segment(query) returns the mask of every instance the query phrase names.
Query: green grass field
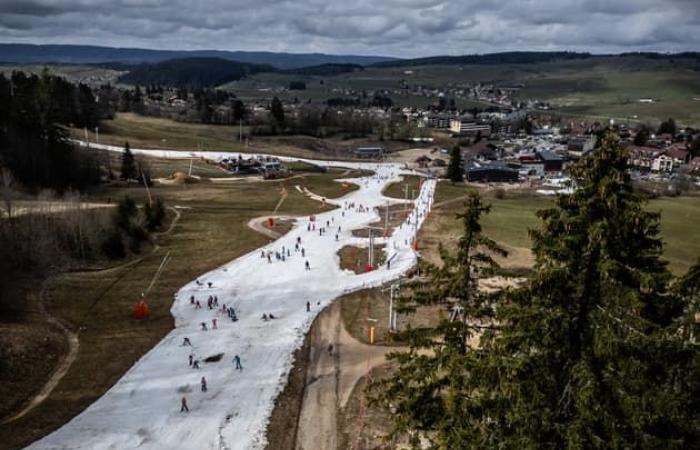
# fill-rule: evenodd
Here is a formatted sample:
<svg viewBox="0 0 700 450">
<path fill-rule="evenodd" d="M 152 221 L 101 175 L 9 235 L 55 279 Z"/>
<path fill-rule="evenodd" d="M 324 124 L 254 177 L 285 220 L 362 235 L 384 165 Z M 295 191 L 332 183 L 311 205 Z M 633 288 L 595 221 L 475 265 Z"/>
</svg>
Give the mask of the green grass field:
<svg viewBox="0 0 700 450">
<path fill-rule="evenodd" d="M 540 223 L 535 211 L 552 206 L 552 199 L 546 197 L 508 193 L 504 199 L 496 199 L 490 194 L 486 194 L 486 199 L 492 206 L 491 213 L 481 219 L 486 234 L 511 250 L 515 266 L 521 266 L 531 262 L 531 258 L 527 256 L 531 243 L 527 230 L 539 227 Z M 697 225 L 700 221 L 700 196 L 684 196 L 673 198 L 662 198 L 651 200 L 647 205 L 647 209 L 661 212 L 661 237 L 664 243 L 664 256 L 673 272 L 679 274 L 685 271 L 700 258 L 700 229 Z M 420 240 L 426 248 L 426 253 L 432 258 L 436 257 L 435 250 L 438 242 L 453 246 L 461 231 L 461 225 L 454 216 L 462 210 L 462 203 L 456 200 L 434 210 L 420 235 Z M 457 186 L 449 187 L 454 198 L 458 197 L 456 190 Z M 450 183 L 440 182 L 439 188 L 447 189 Z"/>
</svg>

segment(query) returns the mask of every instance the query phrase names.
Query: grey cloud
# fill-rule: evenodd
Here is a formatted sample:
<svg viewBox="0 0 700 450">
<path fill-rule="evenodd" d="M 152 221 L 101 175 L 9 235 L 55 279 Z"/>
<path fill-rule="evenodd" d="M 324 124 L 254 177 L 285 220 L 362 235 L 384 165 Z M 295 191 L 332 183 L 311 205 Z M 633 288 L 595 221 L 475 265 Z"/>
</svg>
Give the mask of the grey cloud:
<svg viewBox="0 0 700 450">
<path fill-rule="evenodd" d="M 0 42 L 70 43 L 155 48 L 212 48 L 236 50 L 312 51 L 413 56 L 518 50 L 541 50 L 564 49 L 598 52 L 642 50 L 675 51 L 700 49 L 700 0 L 465 0 L 255 0 L 36 0 L 0 0 Z"/>
</svg>

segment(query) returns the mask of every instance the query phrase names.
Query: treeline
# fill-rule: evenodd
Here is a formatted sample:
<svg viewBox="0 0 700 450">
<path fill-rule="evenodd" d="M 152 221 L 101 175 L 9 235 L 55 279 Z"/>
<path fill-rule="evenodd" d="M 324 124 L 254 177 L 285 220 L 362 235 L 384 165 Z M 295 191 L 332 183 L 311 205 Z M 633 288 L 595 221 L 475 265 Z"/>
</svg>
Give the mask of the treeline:
<svg viewBox="0 0 700 450">
<path fill-rule="evenodd" d="M 144 64 L 132 67 L 131 71 L 119 78 L 121 82 L 136 85 L 142 85 L 159 84 L 171 87 L 187 87 L 191 88 L 204 87 L 215 87 L 260 72 L 269 72 L 277 70 L 271 66 L 258 64 L 244 63 L 217 58 L 183 58 L 181 59 L 174 59 L 153 64 Z"/>
<path fill-rule="evenodd" d="M 314 104 L 308 104 L 300 105 L 296 110 L 294 115 L 288 115 L 285 111 L 281 101 L 276 96 L 271 102 L 269 115 L 265 116 L 259 116 L 249 117 L 250 134 L 263 136 L 274 135 L 304 135 L 322 138 L 342 134 L 347 138 L 363 137 L 373 132 L 376 125 L 367 112 L 358 114 L 351 111 L 340 111 L 344 114 L 338 114 L 338 110 Z"/>
<path fill-rule="evenodd" d="M 74 85 L 59 77 L 50 75 L 45 71 L 40 75 L 27 75 L 22 72 L 13 72 L 9 79 L 0 73 L 0 149 L 0 167 L 7 169 L 12 173 L 13 182 L 29 190 L 48 188 L 61 192 L 71 188 L 81 190 L 100 182 L 100 169 L 96 159 L 90 155 L 76 148 L 68 140 L 64 126 L 85 127 L 92 128 L 98 124 L 101 117 L 101 110 L 90 88 L 83 84 Z"/>
<path fill-rule="evenodd" d="M 585 59 L 592 57 L 591 53 L 565 52 L 503 52 L 501 53 L 465 55 L 457 56 L 439 56 L 413 59 L 388 61 L 378 63 L 371 65 L 374 67 L 400 67 L 430 65 L 457 65 L 461 64 L 482 65 L 517 64 L 530 64 L 562 60 Z"/>
</svg>

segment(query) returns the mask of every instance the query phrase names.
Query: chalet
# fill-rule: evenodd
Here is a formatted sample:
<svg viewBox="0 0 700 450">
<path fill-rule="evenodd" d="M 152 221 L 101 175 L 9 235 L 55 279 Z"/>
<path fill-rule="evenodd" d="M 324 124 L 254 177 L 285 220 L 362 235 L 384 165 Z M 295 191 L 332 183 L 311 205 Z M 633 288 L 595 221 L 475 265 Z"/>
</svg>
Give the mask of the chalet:
<svg viewBox="0 0 700 450">
<path fill-rule="evenodd" d="M 669 156 L 666 151 L 661 151 L 656 154 L 652 160 L 651 167 L 652 172 L 672 172 L 674 167 L 674 161 L 673 157 Z"/>
<path fill-rule="evenodd" d="M 631 146 L 629 149 L 629 165 L 638 170 L 644 172 L 650 171 L 652 166 L 652 162 L 655 156 L 659 151 L 658 149 L 650 147 Z"/>
<path fill-rule="evenodd" d="M 505 163 L 501 161 L 497 161 L 485 163 L 474 160 L 469 160 L 466 165 L 465 176 L 467 181 L 472 182 L 517 182 L 519 179 L 519 171 L 510 167 Z"/>
<path fill-rule="evenodd" d="M 690 152 L 686 149 L 684 144 L 679 145 L 677 144 L 671 146 L 665 150 L 666 154 L 674 160 L 674 166 L 678 167 L 679 165 L 687 164 L 690 160 Z"/>
</svg>

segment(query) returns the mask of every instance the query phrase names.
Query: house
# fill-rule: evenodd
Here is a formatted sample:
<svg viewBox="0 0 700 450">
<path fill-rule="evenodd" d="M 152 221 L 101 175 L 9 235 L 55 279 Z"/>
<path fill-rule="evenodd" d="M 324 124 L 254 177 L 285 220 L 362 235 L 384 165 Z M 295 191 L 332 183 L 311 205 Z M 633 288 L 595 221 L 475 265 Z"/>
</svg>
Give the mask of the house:
<svg viewBox="0 0 700 450">
<path fill-rule="evenodd" d="M 674 161 L 673 157 L 669 156 L 666 151 L 661 151 L 656 154 L 652 160 L 651 165 L 651 170 L 654 172 L 672 172 L 674 167 Z"/>
<path fill-rule="evenodd" d="M 359 147 L 355 149 L 354 148 L 353 153 L 355 157 L 366 159 L 376 159 L 384 157 L 384 149 L 381 147 Z"/>
<path fill-rule="evenodd" d="M 544 165 L 544 171 L 547 173 L 556 172 L 560 172 L 563 170 L 564 160 L 560 155 L 551 151 L 541 151 L 536 153 Z"/>
<path fill-rule="evenodd" d="M 474 160 L 469 160 L 466 165 L 465 176 L 467 181 L 472 182 L 518 182 L 519 178 L 519 171 L 510 167 L 502 161 L 496 161 L 485 163 Z"/>
<path fill-rule="evenodd" d="M 652 166 L 652 162 L 655 156 L 659 151 L 658 149 L 650 147 L 629 146 L 629 165 L 640 171 L 645 172 L 650 171 Z"/>
<path fill-rule="evenodd" d="M 597 142 L 597 136 L 593 134 L 589 135 L 584 135 L 574 136 L 570 138 L 567 145 L 567 149 L 568 153 L 574 157 L 579 158 L 583 156 L 594 149 Z"/>
<path fill-rule="evenodd" d="M 688 164 L 688 173 L 700 176 L 700 156 L 695 156 L 697 157 L 692 158 Z"/>
<path fill-rule="evenodd" d="M 450 122 L 450 130 L 454 135 L 461 136 L 475 136 L 479 134 L 484 137 L 490 136 L 491 132 L 491 127 L 487 124 L 478 124 L 475 122 L 464 119 L 452 119 Z"/>
<path fill-rule="evenodd" d="M 686 149 L 684 144 L 677 144 L 671 146 L 665 150 L 666 154 L 674 160 L 674 166 L 678 167 L 679 165 L 687 164 L 690 160 L 690 152 Z"/>
<path fill-rule="evenodd" d="M 560 172 L 563 170 L 564 160 L 561 156 L 551 151 L 545 150 L 522 154 L 518 158 L 526 172 L 532 175 L 543 176 L 548 173 Z"/>
</svg>

